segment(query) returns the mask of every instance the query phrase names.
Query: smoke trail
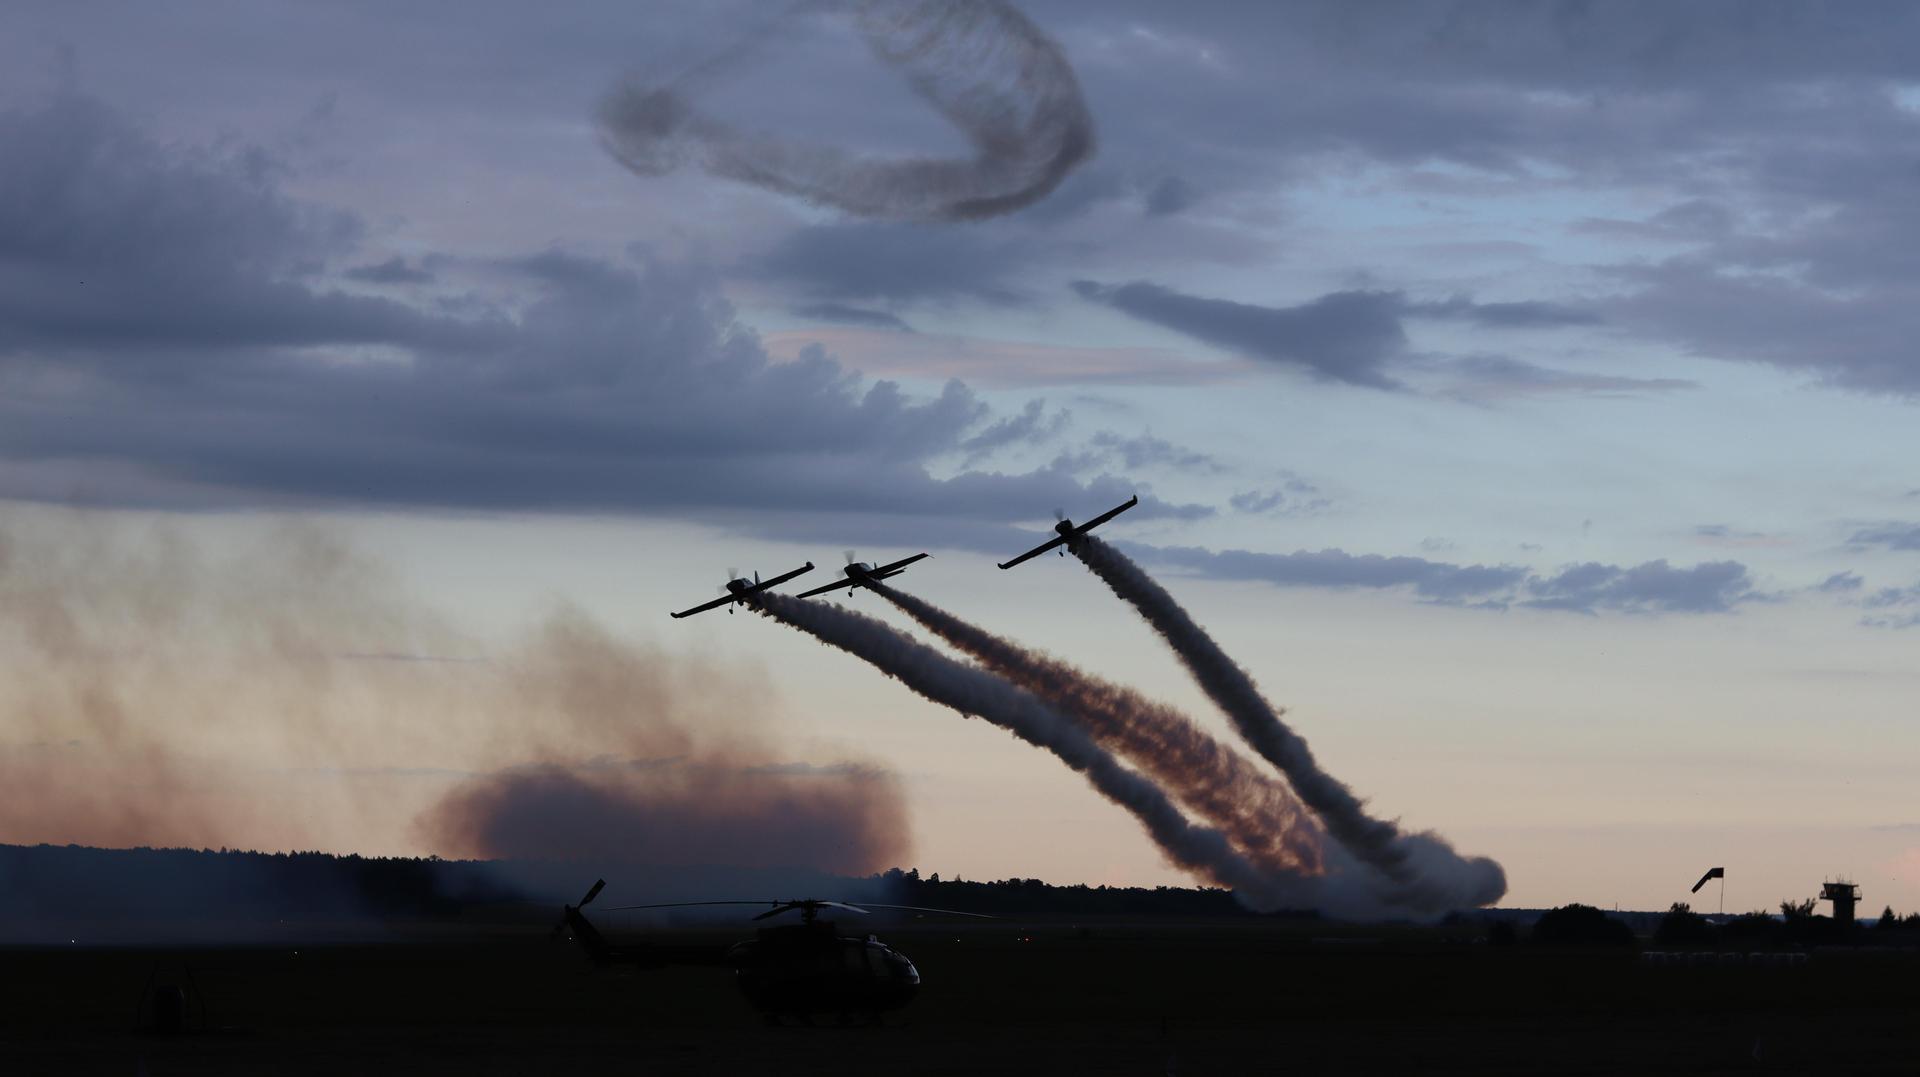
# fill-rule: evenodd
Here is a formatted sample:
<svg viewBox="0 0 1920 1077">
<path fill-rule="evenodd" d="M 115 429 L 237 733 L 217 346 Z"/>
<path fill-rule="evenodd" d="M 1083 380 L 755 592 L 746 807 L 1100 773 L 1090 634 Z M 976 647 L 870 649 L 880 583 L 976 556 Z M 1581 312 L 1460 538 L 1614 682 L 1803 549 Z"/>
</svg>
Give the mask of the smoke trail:
<svg viewBox="0 0 1920 1077">
<path fill-rule="evenodd" d="M 1117 750 L 1175 794 L 1185 804 L 1223 830 L 1246 853 L 1266 870 L 1318 874 L 1324 869 L 1321 830 L 1285 784 L 1260 771 L 1178 711 L 976 627 L 915 597 L 874 582 L 870 587 L 930 631 L 979 661 L 983 666 L 1079 720 L 1100 744 Z"/>
<path fill-rule="evenodd" d="M 923 697 L 966 714 L 979 716 L 1050 752 L 1087 778 L 1098 791 L 1136 816 L 1171 862 L 1231 888 L 1253 908 L 1305 907 L 1316 903 L 1317 881 L 1306 877 L 1287 877 L 1261 870 L 1232 848 L 1223 832 L 1190 823 L 1152 781 L 1124 767 L 1075 725 L 1032 694 L 988 672 L 958 663 L 875 619 L 834 606 L 763 591 L 755 604 L 756 611 L 863 659 Z"/>
<path fill-rule="evenodd" d="M 1402 902 L 1430 907 L 1490 904 L 1505 893 L 1504 871 L 1487 857 L 1462 858 L 1435 834 L 1403 835 L 1396 823 L 1373 818 L 1351 790 L 1319 767 L 1305 741 L 1280 720 L 1279 712 L 1263 698 L 1251 679 L 1161 586 L 1116 549 L 1090 534 L 1070 543 L 1068 547 L 1120 597 L 1130 603 L 1166 641 L 1255 751 L 1285 774 L 1302 800 L 1313 808 L 1334 838 L 1357 858 L 1403 887 Z"/>
<path fill-rule="evenodd" d="M 963 134 L 974 150 L 972 158 L 877 160 L 848 150 L 744 132 L 700 112 L 675 86 L 624 85 L 602 101 L 597 118 L 603 146 L 621 163 L 640 175 L 660 175 L 692 163 L 711 173 L 863 216 L 923 220 L 979 219 L 1011 212 L 1047 196 L 1093 150 L 1093 125 L 1073 70 L 1057 44 L 1004 0 L 861 0 L 851 5 L 856 25 L 876 58 L 903 74 L 913 91 Z"/>
</svg>

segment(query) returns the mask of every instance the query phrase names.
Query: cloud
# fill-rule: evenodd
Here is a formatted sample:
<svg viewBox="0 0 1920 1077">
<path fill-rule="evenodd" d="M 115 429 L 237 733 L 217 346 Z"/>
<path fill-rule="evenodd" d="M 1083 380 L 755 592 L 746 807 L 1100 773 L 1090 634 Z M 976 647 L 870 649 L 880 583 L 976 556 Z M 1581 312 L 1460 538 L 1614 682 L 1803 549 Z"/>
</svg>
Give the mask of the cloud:
<svg viewBox="0 0 1920 1077">
<path fill-rule="evenodd" d="M 1841 571 L 1829 576 L 1817 586 L 1816 590 L 1825 593 L 1847 593 L 1856 592 L 1862 588 L 1864 581 L 1859 575 L 1849 571 Z"/>
<path fill-rule="evenodd" d="M 1308 513 L 1331 506 L 1332 500 L 1322 495 L 1319 488 L 1296 476 L 1287 475 L 1281 486 L 1238 492 L 1229 497 L 1229 504 L 1237 511 L 1249 514 L 1280 514 L 1291 515 Z"/>
<path fill-rule="evenodd" d="M 412 284 L 431 283 L 436 279 L 434 274 L 423 265 L 410 265 L 402 257 L 396 256 L 380 263 L 358 266 L 347 269 L 343 274 L 347 279 L 374 284 Z"/>
<path fill-rule="evenodd" d="M 1072 283 L 1075 292 L 1085 299 L 1107 305 L 1123 313 L 1246 356 L 1302 369 L 1321 379 L 1380 389 L 1400 389 L 1400 384 L 1380 369 L 1403 352 L 1407 340 L 1398 316 L 1401 302 L 1394 293 L 1357 291 L 1332 293 L 1294 307 L 1268 307 L 1189 295 L 1144 280 L 1116 286 L 1083 280 Z"/>
<path fill-rule="evenodd" d="M 852 222 L 808 227 L 785 236 L 762 256 L 739 267 L 745 272 L 823 299 L 898 302 L 926 299 L 947 300 L 960 297 L 1003 306 L 1028 302 L 1026 295 L 1005 281 L 1028 262 L 1028 246 L 1002 230 L 892 223 Z"/>
<path fill-rule="evenodd" d="M 1663 559 L 1626 567 L 1590 562 L 1569 567 L 1553 576 L 1529 580 L 1525 591 L 1533 597 L 1522 602 L 1527 606 L 1592 614 L 1602 609 L 1632 612 L 1675 612 L 1708 613 L 1727 612 L 1738 604 L 1759 599 L 1747 567 L 1735 561 L 1704 562 L 1689 569 L 1675 568 Z"/>
<path fill-rule="evenodd" d="M 1793 545 L 1792 540 L 1785 536 L 1757 531 L 1739 529 L 1725 524 L 1702 524 L 1693 528 L 1693 534 L 1702 545 L 1730 548 L 1746 548 L 1785 547 Z"/>
<path fill-rule="evenodd" d="M 1075 346 L 930 333 L 902 334 L 896 331 L 859 327 L 836 327 L 774 332 L 763 336 L 769 353 L 786 360 L 813 346 L 824 347 L 848 364 L 869 373 L 918 379 L 960 378 L 978 387 L 1025 388 L 1071 385 L 1205 386 L 1241 382 L 1260 374 L 1254 363 L 1244 360 L 1200 361 L 1163 348 Z"/>
<path fill-rule="evenodd" d="M 1131 493 L 1124 480 L 1083 482 L 1056 468 L 1013 474 L 946 468 L 971 438 L 1012 434 L 970 388 L 956 380 L 922 398 L 889 381 L 868 381 L 815 347 L 777 363 L 734 317 L 709 272 L 656 261 L 620 262 L 557 250 L 500 258 L 480 268 L 504 289 L 471 301 L 461 314 L 327 289 L 326 266 L 354 253 L 358 222 L 293 201 L 277 189 L 273 162 L 252 151 L 220 155 L 159 143 L 95 103 L 67 98 L 0 120 L 0 272 L 12 283 L 0 300 L 0 496 L 52 497 L 121 504 L 330 505 L 658 513 L 713 519 L 743 507 L 771 513 L 830 510 L 1012 522 L 1041 507 Z M 1206 510 L 1160 504 L 1170 514 Z"/>
<path fill-rule="evenodd" d="M 1610 272 L 1636 288 L 1603 304 L 1613 322 L 1639 334 L 1676 343 L 1695 354 L 1719 359 L 1757 362 L 1811 375 L 1827 384 L 1863 391 L 1910 396 L 1920 391 L 1920 368 L 1908 344 L 1920 327 L 1911 298 L 1902 287 L 1856 288 L 1838 294 L 1777 273 L 1738 272 L 1695 258 L 1651 265 L 1616 268 Z"/>
<path fill-rule="evenodd" d="M 1848 541 L 1852 546 L 1880 546 L 1890 550 L 1920 550 L 1920 524 L 1897 522 L 1887 522 L 1857 530 Z"/>
<path fill-rule="evenodd" d="M 1895 629 L 1920 627 L 1920 583 L 1906 588 L 1881 588 L 1859 601 L 1864 609 L 1875 611 L 1862 618 L 1861 624 L 1870 627 Z"/>
<path fill-rule="evenodd" d="M 1404 388 L 1385 369 L 1409 357 L 1405 319 L 1412 318 L 1465 321 L 1483 329 L 1565 328 L 1598 324 L 1598 316 L 1586 310 L 1547 302 L 1476 303 L 1463 295 L 1432 302 L 1413 301 L 1398 291 L 1346 291 L 1330 293 L 1295 306 L 1273 307 L 1189 295 L 1146 280 L 1117 285 L 1081 280 L 1071 285 L 1078 295 L 1136 318 L 1250 358 L 1298 367 L 1321 379 L 1381 389 Z M 1440 365 L 1467 375 L 1475 396 L 1498 392 L 1580 391 L 1598 393 L 1693 387 L 1688 381 L 1573 374 L 1495 355 L 1446 360 Z"/>
<path fill-rule="evenodd" d="M 1527 567 L 1512 565 L 1455 564 L 1418 557 L 1351 553 L 1335 548 L 1286 554 L 1120 543 L 1127 551 L 1149 562 L 1185 569 L 1208 578 L 1261 581 L 1279 586 L 1339 589 L 1383 589 L 1405 587 L 1427 601 L 1501 610 L 1514 605 L 1595 615 L 1603 610 L 1636 613 L 1726 613 L 1740 604 L 1766 598 L 1754 588 L 1748 568 L 1734 561 L 1707 562 L 1682 570 L 1660 559 L 1629 567 L 1596 563 L 1572 566 L 1546 577 Z"/>
<path fill-rule="evenodd" d="M 1477 303 L 1464 296 L 1455 296 L 1443 301 L 1407 303 L 1402 308 L 1407 316 L 1464 321 L 1482 328 L 1505 329 L 1524 329 L 1595 325 L 1602 319 L 1592 311 L 1562 304 L 1537 301 Z"/>
<path fill-rule="evenodd" d="M 1579 393 L 1594 396 L 1624 396 L 1698 388 L 1698 383 L 1682 379 L 1646 379 L 1623 376 L 1573 372 L 1545 367 L 1521 360 L 1495 355 L 1474 355 L 1439 360 L 1434 365 L 1457 380 L 1444 394 L 1460 399 L 1481 400 L 1511 396 L 1557 393 Z"/>
<path fill-rule="evenodd" d="M 839 303 L 814 303 L 792 307 L 792 313 L 799 317 L 835 323 L 906 332 L 911 332 L 912 328 L 900 318 L 886 311 L 857 307 Z"/>
<path fill-rule="evenodd" d="M 1058 437 L 1071 423 L 1071 413 L 1061 408 L 1047 416 L 1044 401 L 1036 399 L 1028 402 L 1019 414 L 1000 419 L 962 442 L 960 448 L 966 452 L 969 460 L 977 460 L 1007 446 L 1019 444 L 1038 445 Z"/>
<path fill-rule="evenodd" d="M 1147 215 L 1155 217 L 1168 216 L 1179 213 L 1192 206 L 1198 199 L 1198 194 L 1190 183 L 1178 176 L 1169 176 L 1157 183 L 1147 191 L 1143 199 L 1143 208 Z"/>
<path fill-rule="evenodd" d="M 143 378 L 179 377 L 185 364 L 215 365 L 239 349 L 374 344 L 399 340 L 418 346 L 486 348 L 488 326 L 442 319 L 384 299 L 349 295 L 312 284 L 317 266 L 354 248 L 362 229 L 353 217 L 293 201 L 279 192 L 275 160 L 258 150 L 186 151 L 160 145 L 107 107 L 88 99 L 62 95 L 37 107 L 0 112 L 0 146 L 8 165 L 0 171 L 0 355 L 58 355 L 70 361 L 119 364 Z"/>
<path fill-rule="evenodd" d="M 1453 565 L 1416 557 L 1350 553 L 1336 549 L 1278 554 L 1236 550 L 1212 551 L 1197 547 L 1120 544 L 1125 550 L 1151 562 L 1187 569 L 1211 578 L 1262 581 L 1281 586 L 1301 586 L 1339 589 L 1409 587 L 1421 597 L 1441 601 L 1460 601 L 1497 595 L 1514 587 L 1528 576 L 1527 570 L 1518 566 Z"/>
<path fill-rule="evenodd" d="M 1128 470 L 1159 468 L 1200 473 L 1213 474 L 1227 470 L 1214 456 L 1147 434 L 1129 436 L 1102 430 L 1091 438 L 1090 445 L 1097 454 L 1108 459 L 1116 459 Z"/>
</svg>

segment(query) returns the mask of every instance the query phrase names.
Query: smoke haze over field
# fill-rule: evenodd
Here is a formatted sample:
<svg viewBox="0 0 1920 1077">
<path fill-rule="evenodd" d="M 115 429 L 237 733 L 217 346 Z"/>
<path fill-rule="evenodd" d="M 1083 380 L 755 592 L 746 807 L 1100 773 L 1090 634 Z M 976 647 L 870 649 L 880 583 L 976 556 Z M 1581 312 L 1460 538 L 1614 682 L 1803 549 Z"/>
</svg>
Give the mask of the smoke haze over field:
<svg viewBox="0 0 1920 1077">
<path fill-rule="evenodd" d="M 616 637 L 580 611 L 562 608 L 504 647 L 482 647 L 406 597 L 378 564 L 323 527 L 291 522 L 240 554 L 210 555 L 175 528 L 126 524 L 98 514 L 19 512 L 0 519 L 0 841 L 522 856 L 588 856 L 644 863 L 721 863 L 868 872 L 900 862 L 910 849 L 903 796 L 891 775 L 861 762 L 792 763 L 761 725 L 769 686 L 757 669 L 714 664 Z"/>
</svg>

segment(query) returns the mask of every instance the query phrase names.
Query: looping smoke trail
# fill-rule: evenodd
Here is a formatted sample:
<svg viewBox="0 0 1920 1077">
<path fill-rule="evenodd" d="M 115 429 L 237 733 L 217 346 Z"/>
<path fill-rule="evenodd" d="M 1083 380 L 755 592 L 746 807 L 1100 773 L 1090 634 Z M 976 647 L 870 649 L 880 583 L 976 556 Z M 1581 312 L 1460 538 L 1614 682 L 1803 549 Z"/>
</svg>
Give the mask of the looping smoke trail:
<svg viewBox="0 0 1920 1077">
<path fill-rule="evenodd" d="M 1223 832 L 1189 822 L 1156 784 L 1124 766 L 1067 719 L 1030 693 L 988 672 L 959 663 L 871 617 L 826 604 L 763 592 L 753 601 L 755 611 L 861 658 L 923 697 L 966 714 L 979 716 L 1050 752 L 1087 778 L 1098 791 L 1136 816 L 1170 861 L 1231 889 L 1254 908 L 1308 907 L 1314 905 L 1317 881 L 1309 877 L 1287 877 L 1261 870 L 1232 848 Z"/>
<path fill-rule="evenodd" d="M 1133 605 L 1168 644 L 1256 752 L 1283 772 L 1301 799 L 1315 810 L 1334 838 L 1357 858 L 1378 870 L 1401 887 L 1403 903 L 1444 907 L 1447 903 L 1486 905 L 1505 893 L 1505 874 L 1497 863 L 1484 857 L 1462 858 L 1435 834 L 1404 835 L 1396 823 L 1371 817 L 1353 791 L 1319 767 L 1305 741 L 1280 720 L 1280 712 L 1262 696 L 1250 678 L 1161 586 L 1115 548 L 1094 536 L 1082 536 L 1068 547 L 1120 597 Z"/>
<path fill-rule="evenodd" d="M 870 587 L 930 631 L 980 662 L 983 666 L 1079 720 L 1099 743 L 1117 750 L 1172 791 L 1183 803 L 1226 832 L 1256 863 L 1269 870 L 1320 874 L 1324 869 L 1321 830 L 1284 783 L 1255 768 L 1178 711 L 974 626 L 916 597 L 875 582 Z"/>
<path fill-rule="evenodd" d="M 975 153 L 967 159 L 877 159 L 836 147 L 803 143 L 738 130 L 701 112 L 674 86 L 623 85 L 607 96 L 597 112 L 602 145 L 622 164 L 640 175 L 660 175 L 692 163 L 711 173 L 863 216 L 920 220 L 972 220 L 1008 213 L 1044 198 L 1094 149 L 1093 123 L 1074 73 L 1059 46 L 1004 0 L 862 0 L 851 5 L 856 24 L 875 57 L 904 75 L 911 89 L 964 135 Z"/>
</svg>

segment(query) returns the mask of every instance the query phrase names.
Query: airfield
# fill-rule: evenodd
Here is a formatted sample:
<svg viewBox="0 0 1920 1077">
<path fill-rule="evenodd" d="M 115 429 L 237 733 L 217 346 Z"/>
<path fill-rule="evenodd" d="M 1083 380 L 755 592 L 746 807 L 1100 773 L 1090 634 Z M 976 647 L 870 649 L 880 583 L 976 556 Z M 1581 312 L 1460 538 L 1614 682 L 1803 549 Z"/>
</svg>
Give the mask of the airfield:
<svg viewBox="0 0 1920 1077">
<path fill-rule="evenodd" d="M 1579 950 L 1488 944 L 1484 924 L 1364 928 L 1312 920 L 1062 918 L 955 925 L 908 921 L 861 922 L 913 957 L 925 979 L 918 1001 L 874 1027 L 862 1019 L 769 1025 L 738 995 L 724 966 L 599 973 L 570 941 L 548 941 L 552 910 L 527 908 L 507 922 L 417 928 L 394 941 L 181 949 L 0 949 L 0 1072 L 11 1074 L 364 1074 L 371 1073 L 896 1074 L 1731 1073 L 1786 1072 L 1910 1073 L 1920 1039 L 1920 962 L 1913 951 L 1815 949 L 1802 965 L 1668 966 L 1645 962 L 1635 950 Z M 156 977 L 191 981 L 190 1033 L 165 1037 L 143 1029 L 142 1003 Z M 653 936 L 653 941 L 724 945 L 747 932 L 735 925 Z"/>
</svg>

